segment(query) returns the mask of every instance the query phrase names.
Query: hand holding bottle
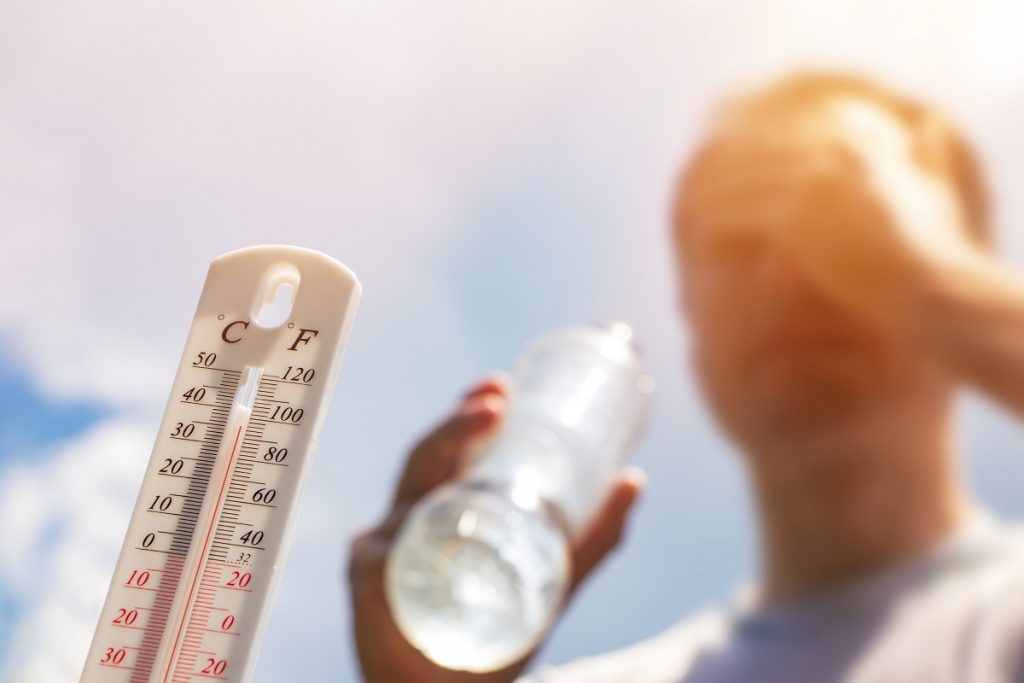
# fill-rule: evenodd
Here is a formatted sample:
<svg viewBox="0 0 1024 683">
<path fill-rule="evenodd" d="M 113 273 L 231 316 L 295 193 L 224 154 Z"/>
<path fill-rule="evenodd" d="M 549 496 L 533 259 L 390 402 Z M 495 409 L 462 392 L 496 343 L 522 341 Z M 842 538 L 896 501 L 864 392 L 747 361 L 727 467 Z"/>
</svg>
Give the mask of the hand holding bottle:
<svg viewBox="0 0 1024 683">
<path fill-rule="evenodd" d="M 529 661 L 529 655 L 499 671 L 477 674 L 449 670 L 432 662 L 406 641 L 395 624 L 387 603 L 384 587 L 385 565 L 397 532 L 411 509 L 421 498 L 439 486 L 458 477 L 465 470 L 467 457 L 474 444 L 492 434 L 503 418 L 508 390 L 503 378 L 497 377 L 483 381 L 469 390 L 453 413 L 424 438 L 410 453 L 390 510 L 378 526 L 357 536 L 352 543 L 349 568 L 349 578 L 353 608 L 353 630 L 363 675 L 368 683 L 392 683 L 396 681 L 415 681 L 425 683 L 506 683 L 514 680 Z M 642 490 L 644 479 L 641 470 L 629 469 L 619 475 L 604 503 L 587 528 L 572 544 L 570 595 L 589 574 L 619 543 L 630 509 Z"/>
</svg>

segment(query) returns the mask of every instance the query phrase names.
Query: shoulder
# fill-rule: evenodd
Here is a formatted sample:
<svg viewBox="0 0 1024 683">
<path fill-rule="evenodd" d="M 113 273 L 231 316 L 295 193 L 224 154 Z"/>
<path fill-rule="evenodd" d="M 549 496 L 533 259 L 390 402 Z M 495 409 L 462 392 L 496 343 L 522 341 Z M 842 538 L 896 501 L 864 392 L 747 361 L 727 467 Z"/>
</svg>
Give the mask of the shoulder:
<svg viewBox="0 0 1024 683">
<path fill-rule="evenodd" d="M 979 535 L 954 552 L 897 602 L 878 627 L 874 644 L 866 653 L 860 669 L 873 672 L 887 671 L 907 659 L 907 652 L 929 653 L 928 662 L 941 669 L 972 672 L 966 680 L 1008 680 L 1005 672 L 1019 672 L 1024 651 L 1024 527 L 993 522 Z M 934 675 L 927 680 L 948 680 Z M 869 675 L 865 680 L 876 680 Z"/>
<path fill-rule="evenodd" d="M 974 532 L 940 562 L 935 565 L 921 586 L 907 602 L 910 607 L 930 606 L 933 611 L 961 612 L 974 617 L 975 623 L 978 617 L 999 616 L 1024 622 L 1024 599 L 1006 600 L 1009 595 L 1024 596 L 1024 526 L 985 519 Z"/>
<path fill-rule="evenodd" d="M 989 632 L 1016 650 L 1024 643 L 1024 526 L 1017 524 L 999 524 L 981 550 L 975 563 L 965 568 L 963 587 L 973 600 L 981 634 Z"/>
<path fill-rule="evenodd" d="M 680 679 L 700 653 L 720 646 L 727 637 L 727 621 L 723 611 L 709 610 L 683 620 L 658 635 L 622 649 L 577 660 L 562 666 L 543 666 L 530 675 L 520 679 L 515 683 L 627 683 L 638 681 L 649 683 L 671 683 Z"/>
<path fill-rule="evenodd" d="M 1024 580 L 1024 525 L 1007 523 L 986 519 L 982 523 L 979 531 L 964 543 L 965 547 L 952 554 L 952 560 L 939 573 L 936 589 L 941 594 L 944 587 L 965 593 L 974 599 L 983 601 L 987 598 L 993 597 L 1014 586 L 1020 586 Z"/>
</svg>

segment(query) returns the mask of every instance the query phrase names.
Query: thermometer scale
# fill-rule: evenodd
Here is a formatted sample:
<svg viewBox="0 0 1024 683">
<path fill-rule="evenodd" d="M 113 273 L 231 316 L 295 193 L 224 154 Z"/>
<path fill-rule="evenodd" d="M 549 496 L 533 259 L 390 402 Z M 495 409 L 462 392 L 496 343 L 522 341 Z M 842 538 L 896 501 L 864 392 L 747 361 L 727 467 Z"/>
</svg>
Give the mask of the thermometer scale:
<svg viewBox="0 0 1024 683">
<path fill-rule="evenodd" d="M 192 683 L 211 680 L 239 682 L 249 681 L 293 528 L 298 502 L 306 480 L 361 290 L 357 278 L 342 264 L 318 252 L 294 247 L 260 246 L 228 253 L 212 263 L 81 679 L 81 683 Z"/>
</svg>

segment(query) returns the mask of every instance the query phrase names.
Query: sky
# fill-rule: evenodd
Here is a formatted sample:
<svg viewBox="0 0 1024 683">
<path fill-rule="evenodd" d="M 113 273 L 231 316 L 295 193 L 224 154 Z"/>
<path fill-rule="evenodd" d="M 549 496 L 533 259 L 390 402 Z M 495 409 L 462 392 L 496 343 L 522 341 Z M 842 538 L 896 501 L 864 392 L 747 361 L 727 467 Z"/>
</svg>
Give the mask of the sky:
<svg viewBox="0 0 1024 683">
<path fill-rule="evenodd" d="M 289 243 L 319 249 L 348 264 L 361 278 L 364 292 L 256 672 L 258 683 L 288 680 L 300 661 L 302 681 L 356 681 L 343 576 L 349 538 L 381 514 L 408 446 L 449 408 L 466 385 L 493 368 L 509 367 L 524 342 L 562 324 L 623 318 L 634 322 L 658 387 L 650 431 L 634 455 L 651 479 L 624 546 L 583 590 L 540 657 L 555 663 L 621 646 L 657 632 L 696 609 L 724 602 L 756 569 L 755 543 L 742 468 L 708 416 L 686 362 L 686 334 L 678 318 L 666 223 L 668 196 L 676 173 L 721 96 L 791 70 L 811 66 L 857 69 L 945 107 L 977 144 L 990 174 L 1004 259 L 1024 267 L 1024 199 L 1015 184 L 1024 174 L 1024 48 L 1018 38 L 1024 7 L 1013 0 L 983 2 L 779 0 L 517 3 L 292 0 L 288 3 L 5 0 L 0 6 L 0 231 L 5 249 L 0 279 L 0 514 L 0 680 L 27 683 L 77 681 L 146 464 L 208 264 L 221 253 L 252 244 Z M 1024 514 L 1017 483 L 1024 480 L 1021 428 L 1000 409 L 966 396 L 962 429 L 967 473 L 992 510 L 1011 517 Z"/>
</svg>

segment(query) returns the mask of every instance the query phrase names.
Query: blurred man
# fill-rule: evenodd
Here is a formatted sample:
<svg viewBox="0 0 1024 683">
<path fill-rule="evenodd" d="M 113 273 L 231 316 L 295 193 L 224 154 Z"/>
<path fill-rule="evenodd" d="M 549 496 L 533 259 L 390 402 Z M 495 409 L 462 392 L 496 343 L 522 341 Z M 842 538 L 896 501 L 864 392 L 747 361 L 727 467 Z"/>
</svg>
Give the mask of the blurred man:
<svg viewBox="0 0 1024 683">
<path fill-rule="evenodd" d="M 917 681 L 930 683 L 1024 681 L 1024 541 L 978 509 L 959 470 L 953 403 L 956 388 L 968 384 L 1019 413 L 1024 413 L 1024 280 L 992 260 L 983 186 L 967 145 L 939 114 L 864 79 L 815 73 L 792 78 L 728 105 L 681 180 L 673 220 L 683 307 L 693 335 L 693 363 L 716 418 L 744 455 L 759 514 L 762 562 L 757 589 L 721 610 L 686 619 L 666 633 L 633 647 L 534 674 L 535 683 L 760 683 Z M 500 379 L 473 387 L 455 413 L 412 452 L 389 518 L 354 542 L 351 569 L 356 639 L 364 674 L 370 682 L 513 682 L 527 663 L 485 676 L 454 673 L 433 666 L 402 640 L 389 618 L 380 579 L 390 540 L 412 502 L 458 472 L 466 445 L 498 424 L 505 394 Z M 614 547 L 642 478 L 627 472 L 574 554 L 577 583 Z"/>
</svg>

